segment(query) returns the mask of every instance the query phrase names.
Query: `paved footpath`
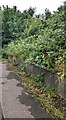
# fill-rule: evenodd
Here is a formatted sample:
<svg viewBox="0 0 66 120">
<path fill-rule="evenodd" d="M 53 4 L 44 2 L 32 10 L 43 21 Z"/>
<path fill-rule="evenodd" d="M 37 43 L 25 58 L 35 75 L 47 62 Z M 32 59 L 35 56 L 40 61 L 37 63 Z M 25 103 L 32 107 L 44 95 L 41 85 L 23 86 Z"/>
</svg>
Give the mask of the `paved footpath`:
<svg viewBox="0 0 66 120">
<path fill-rule="evenodd" d="M 6 66 L 7 65 L 0 62 L 0 68 L 2 68 L 2 71 L 0 71 L 0 80 L 2 80 L 0 83 L 1 86 L 2 84 L 2 104 L 1 102 L 2 106 L 2 109 L 4 118 L 51 118 L 51 116 L 41 107 L 40 103 L 35 100 L 34 101 L 34 97 L 33 99 L 30 94 L 26 92 L 26 90 L 24 88 L 20 86 L 19 82 L 15 75 L 13 75 L 13 73 L 11 71 L 7 70 Z"/>
</svg>

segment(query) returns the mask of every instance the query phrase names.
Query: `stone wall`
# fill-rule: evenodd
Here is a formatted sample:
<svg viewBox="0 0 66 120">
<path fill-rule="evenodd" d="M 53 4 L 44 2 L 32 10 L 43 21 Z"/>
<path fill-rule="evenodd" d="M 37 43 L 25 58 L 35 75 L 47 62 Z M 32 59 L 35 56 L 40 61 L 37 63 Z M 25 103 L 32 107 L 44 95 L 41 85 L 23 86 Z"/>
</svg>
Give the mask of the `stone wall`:
<svg viewBox="0 0 66 120">
<path fill-rule="evenodd" d="M 47 84 L 49 84 L 55 87 L 56 88 L 57 88 L 59 84 L 59 80 L 57 75 L 56 74 L 51 72 L 45 68 L 40 68 L 42 67 L 36 66 L 36 65 L 31 63 L 27 63 L 25 67 L 27 68 L 25 69 L 27 73 L 35 75 L 33 74 L 37 75 L 38 74 L 42 74 L 43 72 L 44 76 L 44 82 Z"/>
<path fill-rule="evenodd" d="M 44 75 L 44 80 L 45 84 L 49 84 L 55 88 L 57 90 L 58 90 L 59 95 L 64 98 L 66 99 L 66 94 L 64 85 L 65 86 L 66 86 L 64 81 L 61 81 L 59 77 L 56 73 L 50 71 L 45 68 L 40 68 L 42 67 L 36 66 L 36 65 L 31 63 L 27 63 L 25 66 L 25 69 L 27 73 L 35 75 L 43 73 Z"/>
</svg>

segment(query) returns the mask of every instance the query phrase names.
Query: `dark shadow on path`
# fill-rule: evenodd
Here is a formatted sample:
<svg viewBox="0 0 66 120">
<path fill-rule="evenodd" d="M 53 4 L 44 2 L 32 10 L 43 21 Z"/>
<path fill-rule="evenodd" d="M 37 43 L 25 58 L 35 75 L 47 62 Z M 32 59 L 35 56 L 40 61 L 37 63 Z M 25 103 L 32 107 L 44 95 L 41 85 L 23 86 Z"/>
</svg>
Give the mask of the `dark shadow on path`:
<svg viewBox="0 0 66 120">
<path fill-rule="evenodd" d="M 40 103 L 33 98 L 32 97 L 32 96 L 23 90 L 21 95 L 18 95 L 18 98 L 17 98 L 21 104 L 26 105 L 28 107 L 28 111 L 31 112 L 32 116 L 35 118 L 51 118 L 51 116 L 45 111 L 47 110 L 45 110 L 41 107 Z"/>
</svg>

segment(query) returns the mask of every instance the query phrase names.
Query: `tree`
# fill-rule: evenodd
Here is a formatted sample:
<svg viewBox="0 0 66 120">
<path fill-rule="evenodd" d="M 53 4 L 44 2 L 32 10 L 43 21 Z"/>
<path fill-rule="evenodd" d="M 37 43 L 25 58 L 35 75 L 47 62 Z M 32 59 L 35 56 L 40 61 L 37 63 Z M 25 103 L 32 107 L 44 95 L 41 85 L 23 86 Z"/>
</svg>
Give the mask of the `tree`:
<svg viewBox="0 0 66 120">
<path fill-rule="evenodd" d="M 45 19 L 47 19 L 51 17 L 51 11 L 50 13 L 49 9 L 46 8 L 45 11 Z"/>
<path fill-rule="evenodd" d="M 3 47 L 5 43 L 6 45 L 11 41 L 19 37 L 19 34 L 22 29 L 21 26 L 22 26 L 21 19 L 22 15 L 21 12 L 17 11 L 17 7 L 15 6 L 12 7 L 14 8 L 9 8 L 7 4 L 6 8 L 4 5 L 3 8 L 2 21 L 2 45 Z"/>
<path fill-rule="evenodd" d="M 29 15 L 30 15 L 32 18 L 35 12 L 35 9 L 37 8 L 32 8 L 31 6 L 28 10 Z"/>
</svg>

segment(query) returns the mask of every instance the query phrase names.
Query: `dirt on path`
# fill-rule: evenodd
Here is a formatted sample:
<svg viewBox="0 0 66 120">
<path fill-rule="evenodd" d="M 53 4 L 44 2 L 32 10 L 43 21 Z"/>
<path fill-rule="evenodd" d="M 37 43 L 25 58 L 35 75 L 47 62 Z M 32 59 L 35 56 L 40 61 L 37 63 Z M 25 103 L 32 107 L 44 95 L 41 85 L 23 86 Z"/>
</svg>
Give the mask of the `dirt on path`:
<svg viewBox="0 0 66 120">
<path fill-rule="evenodd" d="M 41 107 L 40 103 L 35 100 L 35 99 L 31 97 L 31 95 L 27 92 L 26 91 L 21 85 L 20 87 L 19 81 L 11 71 L 7 70 L 6 64 L 3 64 L 1 61 L 0 64 L 0 68 L 2 68 L 2 71 L 0 73 L 0 79 L 3 81 L 1 82 L 0 83 L 2 86 L 2 109 L 4 118 L 51 118 L 51 116 Z"/>
</svg>

